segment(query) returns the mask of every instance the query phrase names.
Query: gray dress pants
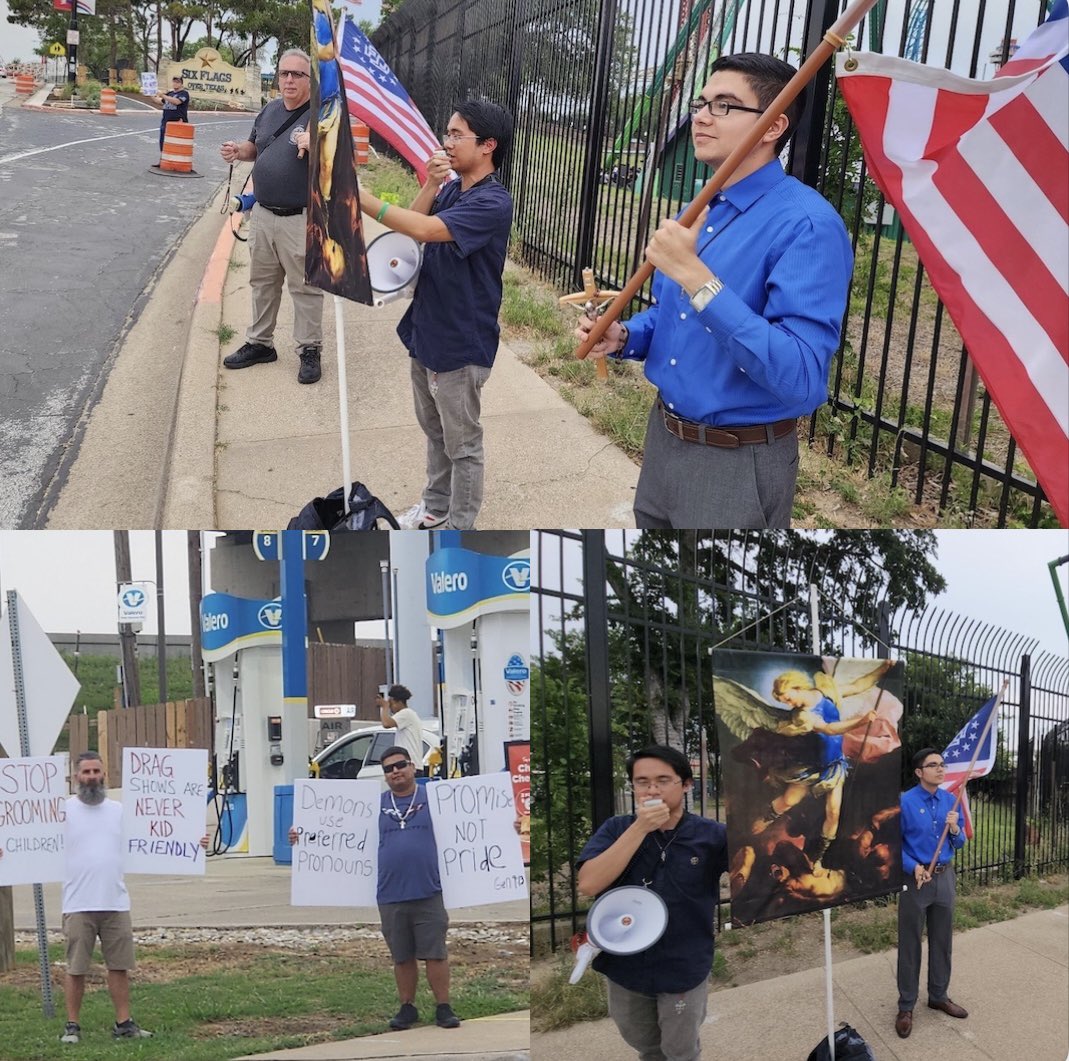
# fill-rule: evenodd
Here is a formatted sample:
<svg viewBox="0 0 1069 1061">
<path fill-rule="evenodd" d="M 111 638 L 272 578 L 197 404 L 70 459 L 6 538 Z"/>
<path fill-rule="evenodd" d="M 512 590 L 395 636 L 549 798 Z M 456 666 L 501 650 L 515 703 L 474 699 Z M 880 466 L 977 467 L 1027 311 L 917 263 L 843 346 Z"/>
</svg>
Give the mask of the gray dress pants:
<svg viewBox="0 0 1069 1061">
<path fill-rule="evenodd" d="M 942 1002 L 947 1000 L 951 969 L 952 935 L 955 894 L 955 874 L 950 865 L 944 872 L 935 875 L 931 881 L 918 889 L 912 875 L 905 875 L 905 887 L 899 896 L 898 915 L 898 950 L 897 977 L 900 1011 L 912 1011 L 917 1001 L 921 960 L 922 930 L 926 925 L 928 938 L 928 1002 Z"/>
<path fill-rule="evenodd" d="M 798 466 L 798 442 L 796 434 L 789 434 L 774 442 L 743 445 L 733 449 L 684 442 L 668 432 L 656 403 L 648 419 L 643 462 L 633 506 L 637 528 L 690 529 L 756 529 L 789 528 Z"/>
</svg>

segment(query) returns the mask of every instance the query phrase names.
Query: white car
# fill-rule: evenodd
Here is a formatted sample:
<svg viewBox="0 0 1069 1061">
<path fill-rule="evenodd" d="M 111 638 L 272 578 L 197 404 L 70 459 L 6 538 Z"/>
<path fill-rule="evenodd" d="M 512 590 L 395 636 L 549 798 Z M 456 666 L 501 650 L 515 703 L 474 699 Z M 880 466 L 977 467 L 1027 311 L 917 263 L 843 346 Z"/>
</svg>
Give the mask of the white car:
<svg viewBox="0 0 1069 1061">
<path fill-rule="evenodd" d="M 384 751 L 398 743 L 397 729 L 374 726 L 353 731 L 340 737 L 311 759 L 309 772 L 310 776 L 326 779 L 377 779 L 385 785 L 381 762 Z M 440 740 L 436 733 L 424 727 L 422 732 L 423 742 L 423 768 L 429 767 L 432 754 L 439 750 Z"/>
</svg>

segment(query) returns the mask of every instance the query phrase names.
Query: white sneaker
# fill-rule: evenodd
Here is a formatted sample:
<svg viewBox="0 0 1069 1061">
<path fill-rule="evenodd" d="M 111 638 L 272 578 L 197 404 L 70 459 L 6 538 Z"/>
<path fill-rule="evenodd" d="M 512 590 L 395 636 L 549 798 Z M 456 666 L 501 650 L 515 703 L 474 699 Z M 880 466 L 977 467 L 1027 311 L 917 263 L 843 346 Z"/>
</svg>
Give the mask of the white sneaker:
<svg viewBox="0 0 1069 1061">
<path fill-rule="evenodd" d="M 411 529 L 428 530 L 443 527 L 447 522 L 449 516 L 441 516 L 433 515 L 427 512 L 422 501 L 398 516 L 398 524 L 403 529 Z"/>
</svg>

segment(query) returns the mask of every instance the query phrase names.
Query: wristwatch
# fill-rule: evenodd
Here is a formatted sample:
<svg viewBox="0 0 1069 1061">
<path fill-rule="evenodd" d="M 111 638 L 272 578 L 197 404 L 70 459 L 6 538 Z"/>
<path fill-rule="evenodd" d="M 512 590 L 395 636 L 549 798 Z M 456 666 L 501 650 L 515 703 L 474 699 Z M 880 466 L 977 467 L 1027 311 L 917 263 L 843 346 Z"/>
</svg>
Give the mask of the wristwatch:
<svg viewBox="0 0 1069 1061">
<path fill-rule="evenodd" d="M 720 292 L 723 288 L 723 284 L 715 275 L 690 296 L 690 303 L 694 310 L 700 313 Z"/>
</svg>

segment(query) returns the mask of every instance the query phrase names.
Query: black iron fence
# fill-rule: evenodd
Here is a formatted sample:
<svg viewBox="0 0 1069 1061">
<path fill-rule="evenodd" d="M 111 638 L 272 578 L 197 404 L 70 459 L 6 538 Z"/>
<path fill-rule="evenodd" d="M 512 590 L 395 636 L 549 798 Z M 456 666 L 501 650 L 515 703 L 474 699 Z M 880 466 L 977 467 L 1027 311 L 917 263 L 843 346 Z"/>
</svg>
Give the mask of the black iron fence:
<svg viewBox="0 0 1069 1061">
<path fill-rule="evenodd" d="M 553 949 L 579 928 L 586 906 L 577 895 L 572 868 L 585 841 L 606 817 L 631 810 L 623 763 L 628 751 L 650 742 L 667 743 L 687 753 L 696 772 L 690 810 L 714 818 L 721 814 L 721 778 L 711 677 L 711 651 L 717 647 L 758 651 L 812 652 L 814 615 L 810 586 L 815 586 L 820 652 L 837 656 L 887 656 L 905 661 L 904 713 L 899 728 L 904 747 L 943 746 L 1006 678 L 1010 682 L 1000 708 L 999 751 L 993 772 L 968 786 L 977 835 L 957 856 L 959 872 L 982 883 L 1069 867 L 1069 660 L 1037 651 L 1034 641 L 989 624 L 921 606 L 912 588 L 923 578 L 923 565 L 903 557 L 902 541 L 923 547 L 924 540 L 855 532 L 820 541 L 806 534 L 778 533 L 539 531 L 533 534 L 532 665 L 532 946 Z M 914 780 L 904 765 L 903 787 Z"/>
<path fill-rule="evenodd" d="M 845 4 L 831 0 L 684 0 L 677 7 L 656 0 L 408 0 L 374 35 L 375 43 L 434 127 L 442 130 L 457 100 L 472 96 L 501 101 L 517 116 L 517 138 L 503 176 L 517 201 L 514 253 L 563 290 L 581 287 L 581 269 L 592 266 L 601 288 L 618 290 L 641 263 L 648 235 L 664 217 L 674 215 L 710 175 L 690 154 L 687 102 L 700 92 L 708 65 L 720 54 L 762 50 L 796 63 L 810 51 Z M 898 220 L 867 175 L 856 134 L 827 67 L 811 86 L 805 113 L 786 162 L 789 172 L 822 191 L 843 215 L 855 250 L 855 270 L 827 405 L 811 420 L 809 440 L 874 474 L 889 470 L 897 504 L 937 508 L 946 523 L 967 525 L 976 519 L 1005 524 L 1055 525 L 1054 517 L 993 404 Z M 1014 43 L 1042 19 L 1048 0 L 984 4 L 908 0 L 889 15 L 887 0 L 880 0 L 854 36 L 859 46 L 951 68 L 967 76 L 992 77 Z"/>
</svg>

